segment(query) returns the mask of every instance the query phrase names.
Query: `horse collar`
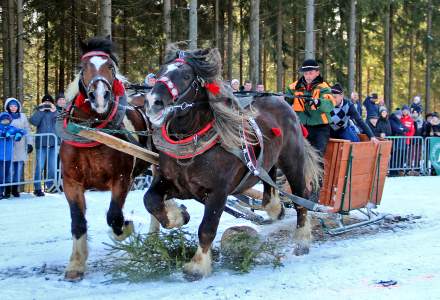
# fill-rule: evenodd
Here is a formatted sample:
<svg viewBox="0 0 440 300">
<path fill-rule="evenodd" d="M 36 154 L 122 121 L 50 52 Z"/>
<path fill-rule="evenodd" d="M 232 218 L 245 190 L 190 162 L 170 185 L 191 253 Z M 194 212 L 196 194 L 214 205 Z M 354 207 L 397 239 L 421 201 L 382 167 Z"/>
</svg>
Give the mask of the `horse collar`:
<svg viewBox="0 0 440 300">
<path fill-rule="evenodd" d="M 199 155 L 207 151 L 217 144 L 220 137 L 219 135 L 213 126 L 214 121 L 211 121 L 203 128 L 196 133 L 190 136 L 180 140 L 174 140 L 168 135 L 167 128 L 167 123 L 159 129 L 155 129 L 153 133 L 153 142 L 158 150 L 175 159 L 188 159 Z"/>
</svg>

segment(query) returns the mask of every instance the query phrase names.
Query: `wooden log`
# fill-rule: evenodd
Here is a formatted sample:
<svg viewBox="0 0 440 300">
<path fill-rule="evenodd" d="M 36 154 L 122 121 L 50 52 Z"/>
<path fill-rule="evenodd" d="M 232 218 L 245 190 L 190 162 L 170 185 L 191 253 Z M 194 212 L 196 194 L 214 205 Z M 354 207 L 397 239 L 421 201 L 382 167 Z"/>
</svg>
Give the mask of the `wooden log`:
<svg viewBox="0 0 440 300">
<path fill-rule="evenodd" d="M 159 154 L 155 152 L 148 150 L 133 144 L 126 141 L 103 132 L 98 131 L 80 130 L 76 134 L 82 137 L 104 144 L 109 147 L 122 152 L 156 165 L 160 164 L 159 163 Z"/>
</svg>

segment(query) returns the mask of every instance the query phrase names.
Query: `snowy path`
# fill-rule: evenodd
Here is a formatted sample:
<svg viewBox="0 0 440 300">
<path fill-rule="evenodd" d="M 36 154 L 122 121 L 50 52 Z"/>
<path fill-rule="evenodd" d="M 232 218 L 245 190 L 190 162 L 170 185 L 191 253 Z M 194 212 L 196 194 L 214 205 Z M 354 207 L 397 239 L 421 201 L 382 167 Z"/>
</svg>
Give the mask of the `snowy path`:
<svg viewBox="0 0 440 300">
<path fill-rule="evenodd" d="M 275 270 L 268 266 L 261 266 L 244 275 L 217 269 L 212 276 L 198 282 L 187 282 L 177 276 L 173 279 L 153 281 L 140 284 L 117 283 L 107 284 L 107 276 L 93 268 L 93 263 L 104 256 L 106 252 L 103 242 L 109 242 L 108 231 L 105 220 L 105 215 L 109 201 L 109 193 L 91 192 L 87 194 L 90 255 L 88 272 L 85 279 L 79 283 L 70 283 L 62 280 L 62 274 L 71 251 L 70 220 L 68 207 L 63 195 L 49 195 L 43 198 L 35 198 L 31 196 L 0 201 L 0 299 L 150 299 L 265 299 L 440 299 L 440 177 L 387 178 L 380 212 L 405 215 L 412 214 L 423 217 L 405 229 L 397 226 L 392 230 L 381 231 L 376 234 L 334 239 L 313 244 L 310 254 L 303 257 L 288 256 L 283 262 L 285 266 Z M 142 202 L 143 191 L 131 192 L 126 203 L 125 214 L 135 221 L 137 231 L 145 232 L 148 227 L 148 217 Z M 202 206 L 193 201 L 185 201 L 192 218 L 188 227 L 195 232 L 202 213 Z M 229 226 L 248 223 L 224 214 L 218 236 Z M 392 287 L 386 288 L 375 285 L 374 281 L 394 279 L 399 283 Z M 278 227 L 293 227 L 294 219 L 291 211 Z M 266 227 L 259 230 L 268 231 L 271 227 Z"/>
</svg>

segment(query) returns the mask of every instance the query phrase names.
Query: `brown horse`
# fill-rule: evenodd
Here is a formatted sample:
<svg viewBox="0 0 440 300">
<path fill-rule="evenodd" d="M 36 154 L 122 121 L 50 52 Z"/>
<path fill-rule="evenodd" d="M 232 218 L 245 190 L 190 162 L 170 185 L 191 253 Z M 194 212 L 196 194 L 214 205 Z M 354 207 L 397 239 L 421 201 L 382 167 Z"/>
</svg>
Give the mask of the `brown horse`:
<svg viewBox="0 0 440 300">
<path fill-rule="evenodd" d="M 85 190 L 92 188 L 104 191 L 111 190 L 111 200 L 109 209 L 107 213 L 107 223 L 111 227 L 115 238 L 119 240 L 124 239 L 130 232 L 132 228 L 132 223 L 124 220 L 122 209 L 133 179 L 138 174 L 147 168 L 148 164 L 124 153 L 112 149 L 104 145 L 79 139 L 70 138 L 65 129 L 60 151 L 64 188 L 64 192 L 70 208 L 71 218 L 71 230 L 73 237 L 73 250 L 65 274 L 67 280 L 80 280 L 84 275 L 88 253 L 87 246 L 87 225 L 85 215 L 86 203 L 84 194 Z M 68 96 L 73 102 L 63 123 L 71 122 L 84 123 L 91 127 L 142 131 L 147 130 L 147 123 L 140 110 L 128 104 L 122 83 L 125 79 L 118 72 L 116 59 L 112 51 L 112 42 L 105 38 L 92 38 L 86 43 L 82 43 L 81 70 L 74 81 L 69 85 Z M 147 145 L 147 138 L 143 136 L 133 136 L 129 134 L 114 134 L 119 137 L 143 145 Z"/>
<path fill-rule="evenodd" d="M 236 154 L 251 144 L 255 145 L 247 153 L 256 152 L 255 156 L 264 149 L 260 166 L 275 180 L 277 166 L 283 171 L 294 194 L 301 197 L 308 197 L 312 191 L 312 187 L 318 187 L 321 171 L 317 154 L 303 137 L 298 118 L 294 112 L 281 97 L 269 95 L 256 98 L 250 108 L 246 109 L 239 105 L 230 88 L 223 85 L 219 79 L 221 72 L 220 56 L 217 49 L 197 50 L 184 52 L 172 46 L 167 53 L 168 62 L 160 69 L 158 82 L 147 96 L 147 113 L 154 128 L 153 139 L 155 146 L 160 150 L 159 173 L 155 177 L 151 186 L 144 196 L 144 203 L 148 211 L 166 228 L 178 227 L 188 223 L 189 216 L 184 207 L 177 207 L 171 198 L 186 199 L 195 199 L 205 205 L 204 215 L 198 231 L 199 247 L 191 261 L 184 266 L 184 272 L 192 278 L 207 276 L 212 270 L 211 247 L 228 195 L 239 193 L 255 185 L 260 179 L 252 175 L 245 177 L 249 169 Z M 296 243 L 294 253 L 298 255 L 308 253 L 311 239 L 311 230 L 305 207 L 296 206 L 297 216 Z M 263 206 L 273 220 L 283 217 L 283 207 L 274 189 L 264 182 Z M 254 117 L 264 140 L 259 146 L 255 146 L 258 135 L 247 125 Z"/>
</svg>

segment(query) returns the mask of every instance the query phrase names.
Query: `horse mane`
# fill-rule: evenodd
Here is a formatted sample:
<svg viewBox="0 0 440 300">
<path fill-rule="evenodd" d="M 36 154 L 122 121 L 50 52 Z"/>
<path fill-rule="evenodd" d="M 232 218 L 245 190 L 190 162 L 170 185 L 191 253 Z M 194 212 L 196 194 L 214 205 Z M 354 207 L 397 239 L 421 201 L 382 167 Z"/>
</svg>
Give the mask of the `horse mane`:
<svg viewBox="0 0 440 300">
<path fill-rule="evenodd" d="M 223 145 L 228 148 L 234 148 L 241 147 L 243 142 L 242 137 L 244 129 L 250 142 L 255 143 L 257 139 L 254 132 L 250 127 L 248 120 L 255 117 L 256 113 L 252 108 L 244 109 L 239 107 L 237 98 L 233 94 L 232 88 L 225 84 L 221 77 L 222 64 L 220 53 L 217 48 L 205 49 L 188 50 L 182 51 L 178 46 L 178 42 L 167 46 L 165 58 L 166 64 L 179 57 L 183 56 L 185 60 L 194 70 L 197 75 L 207 82 L 214 82 L 219 85 L 220 91 L 217 95 L 207 92 L 209 104 L 214 116 L 214 127 L 219 134 Z"/>
<path fill-rule="evenodd" d="M 110 55 L 115 72 L 116 78 L 124 83 L 128 82 L 127 78 L 120 73 L 118 66 L 118 61 L 117 57 L 114 52 L 115 47 L 113 42 L 109 38 L 105 37 L 93 37 L 85 42 L 81 41 L 80 42 L 81 55 L 91 51 L 102 51 Z M 73 81 L 69 85 L 66 92 L 66 101 L 72 101 L 76 97 L 79 92 L 79 82 L 81 74 L 79 71 L 75 76 Z"/>
</svg>

